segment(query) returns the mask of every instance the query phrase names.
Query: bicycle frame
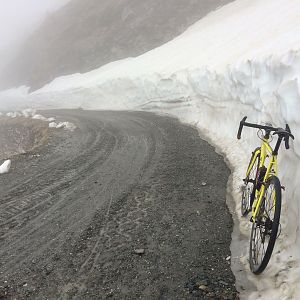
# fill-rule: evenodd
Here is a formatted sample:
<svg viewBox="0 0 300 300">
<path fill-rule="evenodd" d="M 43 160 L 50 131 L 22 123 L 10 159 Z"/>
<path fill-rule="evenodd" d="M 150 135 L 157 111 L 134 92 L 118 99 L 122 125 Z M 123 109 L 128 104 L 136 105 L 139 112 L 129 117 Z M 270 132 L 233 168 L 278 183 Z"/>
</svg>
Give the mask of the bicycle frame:
<svg viewBox="0 0 300 300">
<path fill-rule="evenodd" d="M 247 178 L 252 168 L 257 157 L 260 155 L 259 168 L 260 169 L 265 165 L 265 161 L 267 157 L 270 157 L 263 180 L 263 184 L 261 186 L 259 190 L 255 189 L 255 194 L 254 201 L 252 207 L 252 219 L 255 220 L 264 194 L 265 188 L 265 184 L 264 184 L 269 177 L 273 175 L 277 176 L 277 155 L 274 155 L 274 152 L 272 148 L 269 143 L 269 139 L 265 138 L 263 138 L 262 143 L 260 148 L 256 150 L 250 163 L 246 173 L 246 178 Z"/>
</svg>

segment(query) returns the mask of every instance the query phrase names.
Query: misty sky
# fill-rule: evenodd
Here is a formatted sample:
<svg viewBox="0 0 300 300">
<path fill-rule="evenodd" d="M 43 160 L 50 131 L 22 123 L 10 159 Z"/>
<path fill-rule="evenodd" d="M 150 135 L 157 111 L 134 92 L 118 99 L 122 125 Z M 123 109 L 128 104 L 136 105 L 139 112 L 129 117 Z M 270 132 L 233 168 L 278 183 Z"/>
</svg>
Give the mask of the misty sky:
<svg viewBox="0 0 300 300">
<path fill-rule="evenodd" d="M 70 0 L 0 0 L 0 49 L 10 48 L 8 47 L 20 41 L 39 24 L 45 15 L 50 12 L 60 7 Z"/>
</svg>

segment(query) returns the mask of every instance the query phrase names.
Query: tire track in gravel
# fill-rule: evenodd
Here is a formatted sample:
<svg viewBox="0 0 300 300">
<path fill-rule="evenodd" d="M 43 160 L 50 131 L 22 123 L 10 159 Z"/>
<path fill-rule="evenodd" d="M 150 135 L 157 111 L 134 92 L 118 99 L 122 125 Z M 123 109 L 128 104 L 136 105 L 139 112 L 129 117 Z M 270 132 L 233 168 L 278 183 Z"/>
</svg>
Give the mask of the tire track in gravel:
<svg viewBox="0 0 300 300">
<path fill-rule="evenodd" d="M 52 178 L 48 181 L 45 177 L 45 173 L 41 172 L 38 177 L 34 177 L 27 181 L 25 185 L 21 186 L 21 190 L 14 191 L 15 198 L 2 206 L 1 209 L 5 213 L 1 215 L 1 228 L 7 227 L 24 226 L 24 223 L 14 224 L 12 223 L 16 220 L 20 220 L 26 221 L 30 216 L 30 215 L 34 210 L 39 212 L 39 219 L 44 216 L 42 215 L 43 209 L 38 209 L 46 204 L 48 198 L 51 202 L 52 196 L 57 191 L 69 186 L 71 182 L 82 180 L 79 175 L 92 169 L 95 167 L 95 162 L 99 162 L 100 156 L 104 163 L 106 158 L 104 154 L 109 155 L 111 148 L 115 146 L 115 144 L 108 141 L 106 137 L 100 141 L 105 145 L 102 150 L 97 152 L 97 148 L 93 145 L 89 151 L 80 156 L 87 156 L 92 152 L 97 153 L 88 163 L 83 165 L 76 169 L 75 168 L 75 162 L 66 162 L 64 169 L 57 171 L 62 168 L 56 165 L 52 166 L 53 170 Z M 22 194 L 22 193 L 27 185 L 31 185 L 31 182 L 34 182 L 34 187 L 26 193 Z M 27 214 L 28 218 L 24 217 L 21 220 L 20 216 Z M 96 139 L 95 145 L 100 140 Z M 44 198 L 46 194 L 48 196 L 46 200 Z M 11 216 L 5 218 L 5 214 Z M 47 213 L 52 212 L 47 209 Z M 11 198 L 10 194 L 6 197 Z M 59 205 L 58 201 L 55 205 Z M 51 209 L 55 208 L 53 205 Z M 5 194 L 4 196 L 4 202 L 5 200 Z"/>
<path fill-rule="evenodd" d="M 232 221 L 225 202 L 226 184 L 229 172 L 223 161 L 208 144 L 200 139 L 196 130 L 181 124 L 176 120 L 143 112 L 99 112 L 75 110 L 42 112 L 75 123 L 78 129 L 73 132 L 53 130 L 47 145 L 31 153 L 14 158 L 11 173 L 1 177 L 0 186 L 2 193 L 0 203 L 0 298 L 71 299 L 134 299 L 138 298 L 153 299 L 188 299 L 196 296 L 202 299 L 229 297 L 238 299 L 234 284 L 235 280 L 226 258 L 230 253 Z M 196 281 L 207 281 L 207 289 L 202 291 Z M 141 248 L 142 253 L 136 255 L 135 250 Z"/>
</svg>

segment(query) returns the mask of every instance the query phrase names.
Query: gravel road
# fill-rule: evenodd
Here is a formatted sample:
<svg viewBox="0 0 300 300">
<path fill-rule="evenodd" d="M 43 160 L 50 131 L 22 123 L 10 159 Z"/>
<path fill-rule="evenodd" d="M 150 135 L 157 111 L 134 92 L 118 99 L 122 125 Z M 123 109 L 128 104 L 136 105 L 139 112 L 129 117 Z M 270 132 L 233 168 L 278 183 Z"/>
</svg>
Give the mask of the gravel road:
<svg viewBox="0 0 300 300">
<path fill-rule="evenodd" d="M 223 160 L 209 144 L 199 138 L 197 130 L 182 124 L 175 119 L 143 112 L 99 112 L 76 110 L 46 112 L 42 114 L 73 122 L 78 128 L 73 132 L 61 130 L 52 130 L 47 144 L 33 152 L 14 157 L 11 173 L 0 176 L 0 299 L 222 299 L 239 299 L 235 287 L 235 279 L 230 268 L 230 245 L 233 222 L 225 201 L 229 171 Z"/>
</svg>

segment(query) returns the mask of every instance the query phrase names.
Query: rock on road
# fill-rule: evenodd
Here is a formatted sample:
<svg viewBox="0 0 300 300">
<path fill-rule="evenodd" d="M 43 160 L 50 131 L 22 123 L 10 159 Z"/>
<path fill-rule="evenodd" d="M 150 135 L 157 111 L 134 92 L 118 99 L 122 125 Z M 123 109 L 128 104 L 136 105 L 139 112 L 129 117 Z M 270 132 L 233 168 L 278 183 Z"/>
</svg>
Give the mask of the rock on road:
<svg viewBox="0 0 300 300">
<path fill-rule="evenodd" d="M 52 130 L 47 144 L 32 152 L 15 157 L 10 173 L 0 177 L 0 299 L 17 299 L 29 298 L 38 299 L 195 299 L 239 299 L 235 287 L 235 279 L 231 271 L 229 263 L 231 235 L 233 222 L 225 201 L 227 180 L 230 173 L 221 156 L 215 153 L 214 148 L 200 138 L 196 129 L 182 124 L 176 119 L 144 112 L 123 112 L 66 110 L 43 113 L 73 122 L 78 128 L 74 131 Z"/>
</svg>

